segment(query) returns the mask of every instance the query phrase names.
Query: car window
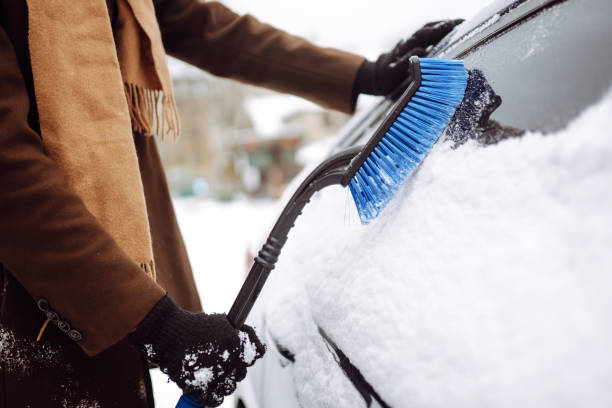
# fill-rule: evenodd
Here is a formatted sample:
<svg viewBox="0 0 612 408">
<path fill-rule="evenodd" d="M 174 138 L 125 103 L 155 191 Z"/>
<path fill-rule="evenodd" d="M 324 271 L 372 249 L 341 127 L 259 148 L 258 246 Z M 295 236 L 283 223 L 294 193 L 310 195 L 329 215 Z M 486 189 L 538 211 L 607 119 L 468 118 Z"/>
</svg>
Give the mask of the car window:
<svg viewBox="0 0 612 408">
<path fill-rule="evenodd" d="M 477 68 L 482 70 L 495 92 L 502 97 L 502 104 L 490 117 L 504 126 L 547 132 L 556 130 L 564 126 L 585 108 L 600 99 L 612 83 L 612 27 L 609 20 L 612 15 L 612 2 L 608 0 L 567 0 L 548 8 L 461 57 L 469 69 Z"/>
</svg>

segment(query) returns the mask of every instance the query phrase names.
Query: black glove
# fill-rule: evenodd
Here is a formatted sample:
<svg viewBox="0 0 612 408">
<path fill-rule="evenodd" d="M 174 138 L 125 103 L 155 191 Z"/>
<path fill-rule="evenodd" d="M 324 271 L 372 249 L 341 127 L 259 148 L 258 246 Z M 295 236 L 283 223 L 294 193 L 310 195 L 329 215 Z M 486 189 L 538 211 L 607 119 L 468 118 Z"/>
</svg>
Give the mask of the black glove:
<svg viewBox="0 0 612 408">
<path fill-rule="evenodd" d="M 355 95 L 362 93 L 377 95 L 387 95 L 398 87 L 408 77 L 409 58 L 414 55 L 423 56 L 427 54 L 427 48 L 436 44 L 457 25 L 461 23 L 462 19 L 448 20 L 428 23 L 418 30 L 409 39 L 399 41 L 391 52 L 380 55 L 376 62 L 365 61 L 361 66 L 356 77 L 354 89 Z"/>
<path fill-rule="evenodd" d="M 140 350 L 148 361 L 159 366 L 183 391 L 198 403 L 212 407 L 220 405 L 225 397 L 235 391 L 237 382 L 246 377 L 247 367 L 253 365 L 256 360 L 264 355 L 265 347 L 260 341 L 251 327 L 246 325 L 239 330 L 233 328 L 224 314 L 193 314 L 178 307 L 167 294 L 154 307 L 129 337 L 130 342 Z"/>
</svg>

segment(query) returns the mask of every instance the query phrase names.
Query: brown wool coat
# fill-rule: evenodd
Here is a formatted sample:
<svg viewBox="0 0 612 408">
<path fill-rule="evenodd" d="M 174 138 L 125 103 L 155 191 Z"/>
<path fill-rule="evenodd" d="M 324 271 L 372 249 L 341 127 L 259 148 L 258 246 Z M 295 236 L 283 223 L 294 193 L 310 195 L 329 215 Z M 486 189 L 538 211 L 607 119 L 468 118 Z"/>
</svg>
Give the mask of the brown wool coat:
<svg viewBox="0 0 612 408">
<path fill-rule="evenodd" d="M 201 308 L 184 246 L 176 221 L 155 140 L 138 134 L 134 137 L 144 189 L 157 269 L 157 282 L 153 282 L 125 254 L 67 186 L 65 176 L 45 153 L 40 137 L 27 42 L 27 11 L 25 0 L 1 0 L 0 5 L 0 229 L 0 338 L 0 407 L 120 407 L 143 408 L 150 404 L 147 372 L 139 355 L 123 339 L 166 291 L 184 308 L 197 312 Z M 363 58 L 336 50 L 318 48 L 304 40 L 279 31 L 248 16 L 238 16 L 219 3 L 194 0 L 153 0 L 167 53 L 214 74 L 306 97 L 327 107 L 347 112 L 353 109 L 352 84 Z M 83 337 L 74 342 L 53 323 L 45 332 L 41 342 L 34 341 L 45 318 L 37 305 L 41 298 L 47 299 L 51 309 Z M 107 0 L 112 22 L 115 15 L 113 0 Z"/>
</svg>

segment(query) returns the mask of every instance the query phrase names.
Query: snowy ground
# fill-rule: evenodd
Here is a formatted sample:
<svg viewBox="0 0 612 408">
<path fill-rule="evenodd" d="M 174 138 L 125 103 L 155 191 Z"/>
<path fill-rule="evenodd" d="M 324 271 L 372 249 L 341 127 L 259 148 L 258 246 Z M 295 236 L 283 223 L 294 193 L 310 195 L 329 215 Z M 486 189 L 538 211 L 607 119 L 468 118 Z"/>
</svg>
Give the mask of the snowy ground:
<svg viewBox="0 0 612 408">
<path fill-rule="evenodd" d="M 189 199 L 177 199 L 174 203 L 180 227 L 184 237 L 203 306 L 207 312 L 228 312 L 244 278 L 247 248 L 253 239 L 267 227 L 275 213 L 275 204 L 267 201 L 251 202 L 242 201 L 227 203 Z M 174 408 L 181 392 L 173 383 L 168 383 L 165 375 L 157 370 L 152 370 L 152 378 L 157 408 Z M 232 407 L 231 398 L 224 403 L 223 407 Z"/>
</svg>

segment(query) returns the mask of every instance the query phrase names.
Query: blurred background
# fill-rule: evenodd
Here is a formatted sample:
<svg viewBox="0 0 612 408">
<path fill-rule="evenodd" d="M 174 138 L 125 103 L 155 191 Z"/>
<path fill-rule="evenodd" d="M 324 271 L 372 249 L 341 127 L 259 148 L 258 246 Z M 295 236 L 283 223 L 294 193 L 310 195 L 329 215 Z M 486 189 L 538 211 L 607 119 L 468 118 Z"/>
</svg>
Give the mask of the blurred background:
<svg viewBox="0 0 612 408">
<path fill-rule="evenodd" d="M 173 59 L 171 66 L 174 77 L 175 96 L 181 118 L 182 134 L 179 143 L 163 143 L 160 148 L 172 194 L 178 197 L 193 196 L 223 201 L 228 201 L 239 198 L 278 198 L 288 181 L 296 175 L 308 159 L 308 146 L 326 143 L 348 119 L 348 115 L 323 109 L 312 103 L 297 97 L 281 94 L 232 81 L 216 78 Z"/>
<path fill-rule="evenodd" d="M 203 306 L 206 312 L 228 312 L 246 272 L 247 248 L 266 233 L 277 213 L 276 201 L 289 181 L 308 163 L 321 160 L 333 142 L 334 137 L 350 116 L 335 111 L 325 110 L 306 100 L 212 76 L 170 57 L 169 64 L 182 126 L 182 135 L 178 142 L 158 141 L 180 226 L 184 237 Z M 404 0 L 379 0 L 375 2 L 363 0 L 296 0 L 281 2 L 277 0 L 224 0 L 224 4 L 239 14 L 251 14 L 262 21 L 323 46 L 343 49 L 375 60 L 380 53 L 389 51 L 400 39 L 407 37 L 427 22 L 450 18 L 469 18 L 491 0 Z M 156 407 L 174 408 L 181 391 L 157 370 L 152 370 Z M 377 98 L 360 96 L 357 107 L 361 109 L 376 102 Z M 222 407 L 233 407 L 233 400 L 229 397 Z"/>
<path fill-rule="evenodd" d="M 165 142 L 160 147 L 172 193 L 178 197 L 194 196 L 226 201 L 238 198 L 277 198 L 289 180 L 293 178 L 310 158 L 319 156 L 350 116 L 337 112 L 323 109 L 301 98 L 281 94 L 213 76 L 174 59 L 170 59 L 170 68 L 182 125 L 182 135 L 179 143 Z M 318 45 L 338 48 L 363 55 L 373 60 L 382 52 L 388 51 L 402 38 L 408 37 L 424 23 L 435 19 L 466 17 L 486 1 L 481 0 L 420 2 L 383 0 L 375 3 L 362 1 L 318 0 L 282 2 L 271 0 L 227 0 L 222 2 L 240 14 L 249 13 L 261 20 L 291 33 L 305 37 Z M 361 96 L 359 106 L 370 104 L 373 99 Z"/>
</svg>

